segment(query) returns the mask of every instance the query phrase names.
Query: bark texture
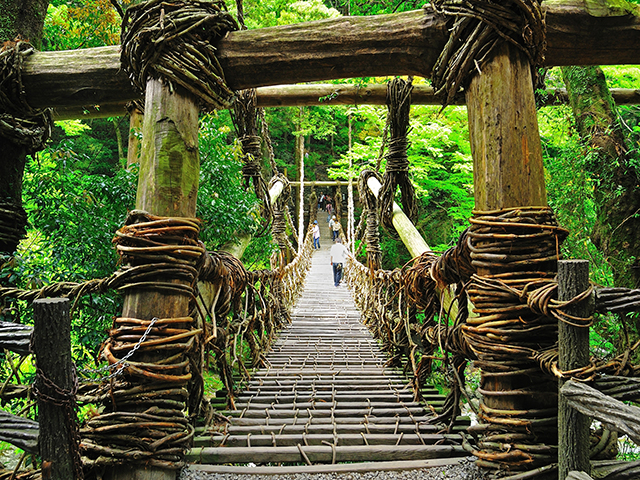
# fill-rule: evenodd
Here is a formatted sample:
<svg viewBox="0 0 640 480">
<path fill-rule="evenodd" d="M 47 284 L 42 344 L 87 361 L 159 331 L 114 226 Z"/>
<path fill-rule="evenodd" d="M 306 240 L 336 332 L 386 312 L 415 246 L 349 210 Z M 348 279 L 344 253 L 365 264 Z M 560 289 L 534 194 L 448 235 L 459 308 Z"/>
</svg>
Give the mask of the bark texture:
<svg viewBox="0 0 640 480">
<path fill-rule="evenodd" d="M 219 59 L 230 87 L 236 89 L 363 76 L 414 75 L 428 77 L 437 58 L 448 38 L 446 19 L 426 9 L 392 15 L 364 17 L 348 17 L 254 30 L 232 32 L 219 42 Z M 26 66 L 25 79 L 27 95 L 33 107 L 47 106 L 68 108 L 75 105 L 95 110 L 94 106 L 125 102 L 139 97 L 131 87 L 126 75 L 120 68 L 119 46 L 64 52 L 42 52 L 30 59 Z M 640 64 L 640 19 L 636 14 L 610 18 L 592 17 L 581 0 L 564 0 L 543 3 L 547 24 L 547 44 L 546 65 Z"/>
<path fill-rule="evenodd" d="M 28 40 L 38 48 L 41 43 L 43 26 L 48 4 L 48 0 L 0 0 L 0 45 L 7 41 L 12 41 L 19 35 Z M 0 203 L 8 203 L 20 208 L 22 204 L 22 181 L 26 157 L 26 148 L 15 144 L 7 139 L 0 137 L 0 152 L 2 152 L 2 161 L 0 161 Z M 13 242 L 0 244 L 0 252 L 13 253 L 17 245 Z"/>
<path fill-rule="evenodd" d="M 563 395 L 559 395 L 558 406 L 558 480 L 565 480 L 570 472 L 575 470 L 590 473 L 589 452 L 589 434 L 591 419 L 569 406 L 567 401 Z M 573 326 L 561 321 L 558 323 L 559 345 L 559 353 L 558 366 L 563 372 L 584 367 L 589 364 L 589 328 Z M 585 291 L 589 286 L 589 262 L 584 260 L 563 260 L 558 263 L 558 301 L 568 301 Z M 593 298 L 588 299 L 567 309 L 566 313 L 579 317 L 589 317 L 593 312 Z M 561 389 L 565 381 L 561 378 L 558 385 Z"/>
<path fill-rule="evenodd" d="M 601 250 L 612 268 L 616 287 L 640 288 L 640 202 L 639 173 L 630 160 L 624 138 L 618 122 L 613 99 L 607 87 L 603 71 L 598 67 L 564 67 L 562 70 L 578 132 L 584 143 L 591 148 L 588 167 L 594 179 L 594 190 L 597 218 L 592 235 L 592 240 Z"/>
<path fill-rule="evenodd" d="M 19 34 L 39 49 L 41 45 L 43 27 L 48 5 L 48 0 L 0 0 L 0 33 L 0 40 L 3 42 L 9 40 L 14 40 Z"/>
</svg>

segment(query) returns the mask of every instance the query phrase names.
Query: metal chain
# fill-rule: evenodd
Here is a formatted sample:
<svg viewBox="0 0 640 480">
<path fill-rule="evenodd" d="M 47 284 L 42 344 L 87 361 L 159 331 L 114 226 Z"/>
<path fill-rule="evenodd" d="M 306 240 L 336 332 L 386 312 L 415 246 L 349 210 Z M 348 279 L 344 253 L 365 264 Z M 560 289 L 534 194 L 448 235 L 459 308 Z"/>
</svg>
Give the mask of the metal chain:
<svg viewBox="0 0 640 480">
<path fill-rule="evenodd" d="M 99 373 L 104 371 L 108 371 L 120 366 L 118 369 L 109 375 L 98 379 L 88 378 L 90 377 L 80 378 L 80 382 L 84 383 L 108 381 L 117 376 L 121 375 L 123 371 L 128 365 L 126 361 L 131 358 L 144 342 L 153 327 L 158 320 L 158 317 L 153 317 L 146 330 L 137 343 L 123 358 L 112 364 L 96 369 L 81 369 L 77 370 L 79 374 L 92 373 Z"/>
</svg>

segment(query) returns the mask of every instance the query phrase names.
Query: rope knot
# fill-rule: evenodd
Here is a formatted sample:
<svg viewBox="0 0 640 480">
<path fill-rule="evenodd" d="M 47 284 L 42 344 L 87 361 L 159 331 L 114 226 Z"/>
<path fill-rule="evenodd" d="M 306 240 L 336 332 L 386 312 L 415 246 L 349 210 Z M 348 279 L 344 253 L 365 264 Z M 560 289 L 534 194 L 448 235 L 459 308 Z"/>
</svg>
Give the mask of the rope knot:
<svg viewBox="0 0 640 480">
<path fill-rule="evenodd" d="M 50 137 L 53 123 L 51 109 L 34 109 L 27 103 L 25 90 L 22 81 L 22 74 L 25 60 L 30 55 L 35 52 L 35 48 L 29 43 L 19 37 L 13 42 L 8 42 L 0 51 L 0 136 L 9 139 L 14 143 L 25 147 L 28 155 L 43 149 L 46 142 Z"/>
<path fill-rule="evenodd" d="M 215 55 L 216 49 L 213 45 L 231 31 L 239 30 L 237 23 L 227 11 L 223 1 L 184 0 L 179 1 L 150 0 L 128 8 L 123 20 L 121 39 L 122 48 L 121 59 L 123 68 L 128 74 L 133 84 L 143 92 L 149 77 L 161 79 L 172 88 L 179 85 L 198 98 L 203 109 L 208 110 L 227 108 L 234 98 L 234 92 L 226 85 L 222 69 Z"/>
</svg>

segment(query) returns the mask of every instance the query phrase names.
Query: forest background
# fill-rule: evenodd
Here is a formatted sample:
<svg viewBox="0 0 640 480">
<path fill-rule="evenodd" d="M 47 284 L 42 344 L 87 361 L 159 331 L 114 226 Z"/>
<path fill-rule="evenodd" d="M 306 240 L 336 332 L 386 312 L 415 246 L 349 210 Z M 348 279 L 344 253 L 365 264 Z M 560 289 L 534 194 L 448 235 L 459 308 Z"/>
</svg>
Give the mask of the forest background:
<svg viewBox="0 0 640 480">
<path fill-rule="evenodd" d="M 592 280 L 599 284 L 640 288 L 640 192 L 638 172 L 640 165 L 640 106 L 611 107 L 608 88 L 640 88 L 640 67 L 555 68 L 545 72 L 547 88 L 568 88 L 572 104 L 543 107 L 538 110 L 549 202 L 570 234 L 562 248 L 564 257 L 590 259 Z M 117 257 L 110 241 L 134 205 L 138 166 L 127 163 L 127 139 L 140 133 L 130 130 L 128 116 L 102 119 L 85 119 L 57 122 L 48 147 L 27 162 L 22 200 L 29 217 L 28 235 L 14 256 L 0 256 L 0 283 L 33 289 L 56 281 L 78 281 L 109 276 L 117 267 Z M 455 243 L 467 224 L 473 208 L 473 172 L 465 107 L 412 106 L 408 154 L 419 207 L 417 228 L 434 251 L 443 251 Z M 380 152 L 387 115 L 386 107 L 375 106 L 327 106 L 267 109 L 266 116 L 277 166 L 292 180 L 298 179 L 296 138 L 305 138 L 305 180 L 347 179 L 365 168 L 375 168 Z M 225 110 L 201 117 L 200 141 L 201 173 L 197 215 L 205 221 L 201 238 L 212 251 L 244 234 L 254 234 L 259 226 L 257 201 L 253 193 L 241 190 L 241 153 L 229 112 Z M 119 44 L 120 19 L 113 2 L 126 9 L 127 3 L 119 0 L 53 0 L 48 7 L 42 50 L 62 50 Z M 293 2 L 285 0 L 245 0 L 244 5 L 245 24 L 251 29 L 349 15 L 372 15 L 419 9 L 423 3 L 415 0 L 309 0 Z M 78 364 L 92 363 L 122 303 L 116 294 L 84 297 L 73 314 L 73 347 Z M 592 350 L 602 356 L 613 355 L 640 337 L 640 320 L 610 316 L 600 318 L 591 330 Z M 270 236 L 253 238 L 242 260 L 248 269 L 268 268 L 270 255 L 276 247 Z M 382 237 L 383 267 L 390 269 L 404 265 L 411 258 L 401 242 L 387 233 Z M 31 324 L 31 313 L 27 303 L 8 301 L 0 306 L 0 319 Z M 385 82 L 387 78 L 359 78 L 344 81 L 361 85 Z M 428 83 L 427 79 L 414 78 L 414 83 Z M 362 211 L 356 207 L 356 222 Z M 236 5 L 227 5 L 235 13 Z"/>
</svg>

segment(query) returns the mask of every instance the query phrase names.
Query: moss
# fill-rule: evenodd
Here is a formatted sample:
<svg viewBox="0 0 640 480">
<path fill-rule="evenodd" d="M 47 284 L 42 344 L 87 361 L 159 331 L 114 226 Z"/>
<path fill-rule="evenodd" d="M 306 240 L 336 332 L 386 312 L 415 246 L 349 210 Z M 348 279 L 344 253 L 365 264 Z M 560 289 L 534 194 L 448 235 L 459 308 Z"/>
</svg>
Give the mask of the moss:
<svg viewBox="0 0 640 480">
<path fill-rule="evenodd" d="M 593 16 L 598 17 L 613 17 L 631 15 L 636 16 L 640 16 L 640 10 L 637 5 L 624 0 L 585 0 L 585 6 L 588 13 Z"/>
</svg>

